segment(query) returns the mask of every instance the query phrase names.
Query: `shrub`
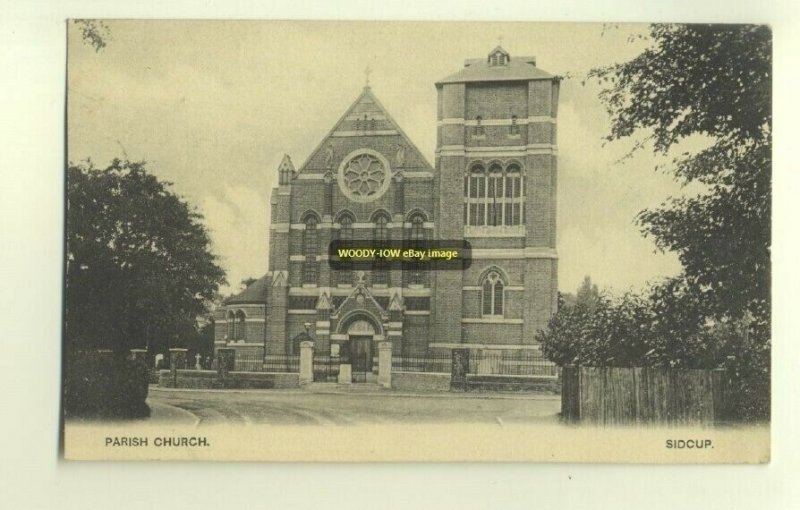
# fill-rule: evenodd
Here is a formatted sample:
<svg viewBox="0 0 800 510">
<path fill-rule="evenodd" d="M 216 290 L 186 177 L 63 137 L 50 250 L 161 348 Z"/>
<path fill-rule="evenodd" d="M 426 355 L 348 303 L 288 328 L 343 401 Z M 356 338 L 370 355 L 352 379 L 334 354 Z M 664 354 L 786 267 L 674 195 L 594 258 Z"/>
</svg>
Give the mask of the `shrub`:
<svg viewBox="0 0 800 510">
<path fill-rule="evenodd" d="M 617 298 L 601 293 L 590 308 L 579 303 L 561 307 L 551 319 L 546 330 L 538 332 L 537 338 L 546 357 L 559 365 L 576 365 L 606 367 L 658 367 L 711 369 L 723 366 L 727 368 L 730 412 L 732 418 L 743 421 L 768 420 L 770 412 L 770 357 L 769 330 L 756 322 L 733 321 L 726 318 L 712 318 L 705 314 L 701 296 L 696 296 L 682 280 L 674 279 L 653 287 L 646 296 L 629 293 Z"/>
<path fill-rule="evenodd" d="M 67 418 L 129 419 L 149 416 L 150 410 L 145 402 L 148 392 L 148 371 L 145 364 L 127 359 L 124 354 L 96 351 L 71 352 L 66 358 L 66 371 L 64 381 L 64 411 Z"/>
</svg>

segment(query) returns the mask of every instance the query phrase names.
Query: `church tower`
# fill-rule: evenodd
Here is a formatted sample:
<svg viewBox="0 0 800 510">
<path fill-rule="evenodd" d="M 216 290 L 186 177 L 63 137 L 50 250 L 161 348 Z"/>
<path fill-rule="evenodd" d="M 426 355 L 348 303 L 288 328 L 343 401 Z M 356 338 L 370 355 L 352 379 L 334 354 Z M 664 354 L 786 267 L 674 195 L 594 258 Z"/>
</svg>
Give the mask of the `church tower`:
<svg viewBox="0 0 800 510">
<path fill-rule="evenodd" d="M 435 347 L 452 347 L 458 344 L 475 347 L 489 343 L 513 346 L 534 344 L 534 332 L 545 327 L 556 307 L 557 289 L 556 221 L 556 124 L 559 82 L 558 78 L 538 68 L 534 57 L 514 57 L 498 45 L 484 58 L 466 60 L 462 70 L 436 83 L 438 97 L 435 187 L 436 201 L 436 238 L 441 239 L 467 239 L 473 247 L 472 267 L 463 273 L 442 271 L 436 273 L 436 290 L 431 309 Z"/>
</svg>

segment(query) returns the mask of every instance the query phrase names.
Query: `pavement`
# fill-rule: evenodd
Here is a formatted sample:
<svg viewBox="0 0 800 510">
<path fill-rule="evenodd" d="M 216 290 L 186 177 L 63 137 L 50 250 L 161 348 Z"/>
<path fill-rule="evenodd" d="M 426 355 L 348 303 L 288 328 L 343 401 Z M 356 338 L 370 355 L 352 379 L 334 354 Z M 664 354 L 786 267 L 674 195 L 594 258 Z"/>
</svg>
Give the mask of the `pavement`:
<svg viewBox="0 0 800 510">
<path fill-rule="evenodd" d="M 301 389 L 279 390 L 237 390 L 171 389 L 151 386 L 147 402 L 151 409 L 151 417 L 146 421 L 189 424 L 248 423 L 283 425 L 314 425 L 325 424 L 342 425 L 358 423 L 495 423 L 499 422 L 514 423 L 557 423 L 561 397 L 553 395 L 498 393 L 420 393 L 390 390 L 371 385 L 340 386 L 335 384 L 312 384 Z"/>
</svg>

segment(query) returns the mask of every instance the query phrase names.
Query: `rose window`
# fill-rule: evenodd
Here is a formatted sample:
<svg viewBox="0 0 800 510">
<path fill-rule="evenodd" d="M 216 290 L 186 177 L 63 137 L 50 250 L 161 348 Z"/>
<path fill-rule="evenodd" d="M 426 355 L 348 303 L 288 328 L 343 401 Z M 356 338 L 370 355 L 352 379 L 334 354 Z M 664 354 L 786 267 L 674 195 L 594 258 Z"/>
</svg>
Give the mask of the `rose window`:
<svg viewBox="0 0 800 510">
<path fill-rule="evenodd" d="M 365 202 L 376 199 L 386 191 L 390 181 L 388 164 L 383 156 L 374 151 L 363 149 L 353 154 L 344 160 L 339 172 L 340 188 L 347 197 L 354 201 Z"/>
</svg>

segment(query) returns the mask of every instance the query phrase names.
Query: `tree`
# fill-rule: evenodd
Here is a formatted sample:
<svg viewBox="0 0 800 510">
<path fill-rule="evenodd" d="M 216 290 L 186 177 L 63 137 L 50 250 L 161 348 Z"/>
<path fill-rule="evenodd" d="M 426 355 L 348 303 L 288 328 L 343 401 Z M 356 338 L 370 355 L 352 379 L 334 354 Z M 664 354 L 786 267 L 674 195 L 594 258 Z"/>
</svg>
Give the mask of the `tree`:
<svg viewBox="0 0 800 510">
<path fill-rule="evenodd" d="M 252 277 L 248 277 L 242 280 L 241 281 L 241 286 L 242 290 L 244 290 L 257 281 L 257 279 Z"/>
<path fill-rule="evenodd" d="M 591 313 L 596 309 L 600 297 L 600 293 L 596 284 L 592 283 L 591 277 L 586 275 L 581 285 L 576 292 L 575 305 L 583 307 Z"/>
<path fill-rule="evenodd" d="M 602 295 L 593 314 L 580 306 L 558 312 L 539 336 L 545 354 L 555 362 L 607 366 L 661 366 L 710 369 L 726 363 L 731 377 L 734 412 L 742 419 L 760 419 L 769 417 L 770 327 L 771 116 L 771 34 L 768 27 L 747 25 L 651 25 L 652 46 L 632 60 L 592 71 L 590 75 L 606 86 L 600 96 L 612 118 L 608 141 L 640 135 L 634 151 L 651 144 L 655 153 L 668 154 L 689 138 L 704 137 L 710 140 L 708 148 L 678 156 L 667 169 L 681 184 L 700 183 L 706 190 L 694 197 L 669 199 L 656 209 L 643 211 L 636 217 L 644 235 L 653 237 L 659 249 L 677 252 L 683 267 L 682 274 L 652 287 L 645 296 L 627 294 L 615 302 Z"/>
<path fill-rule="evenodd" d="M 70 350 L 105 348 L 121 351 L 149 346 L 152 353 L 174 346 L 184 346 L 198 335 L 195 318 L 206 312 L 206 305 L 225 281 L 224 275 L 209 247 L 210 241 L 201 216 L 170 190 L 170 183 L 162 182 L 147 172 L 145 163 L 115 160 L 107 168 L 98 169 L 90 162 L 68 165 L 67 194 L 67 256 L 66 279 L 66 345 Z"/>
<path fill-rule="evenodd" d="M 698 312 L 721 321 L 753 318 L 748 326 L 762 342 L 768 341 L 770 317 L 771 126 L 771 33 L 769 27 L 750 25 L 651 25 L 652 46 L 630 61 L 594 70 L 590 74 L 606 85 L 601 97 L 612 119 L 609 141 L 643 134 L 657 153 L 666 154 L 691 137 L 704 136 L 711 140 L 710 146 L 693 154 L 683 153 L 667 169 L 681 184 L 699 183 L 707 189 L 695 197 L 670 199 L 656 209 L 642 211 L 637 219 L 644 235 L 653 237 L 659 249 L 677 252 L 689 291 L 698 294 Z"/>
<path fill-rule="evenodd" d="M 111 33 L 109 28 L 103 21 L 91 19 L 77 19 L 72 22 L 80 29 L 83 42 L 91 46 L 98 52 L 102 49 L 107 46 L 107 42 L 111 37 Z"/>
<path fill-rule="evenodd" d="M 579 305 L 561 310 L 553 316 L 547 329 L 537 335 L 546 356 L 560 365 L 571 364 L 591 366 L 639 367 L 648 366 L 683 368 L 717 368 L 725 359 L 728 337 L 720 334 L 728 331 L 721 325 L 698 321 L 696 295 L 688 291 L 683 280 L 669 280 L 652 286 L 644 293 L 626 293 L 616 299 L 605 293 L 598 293 L 591 308 Z"/>
</svg>

